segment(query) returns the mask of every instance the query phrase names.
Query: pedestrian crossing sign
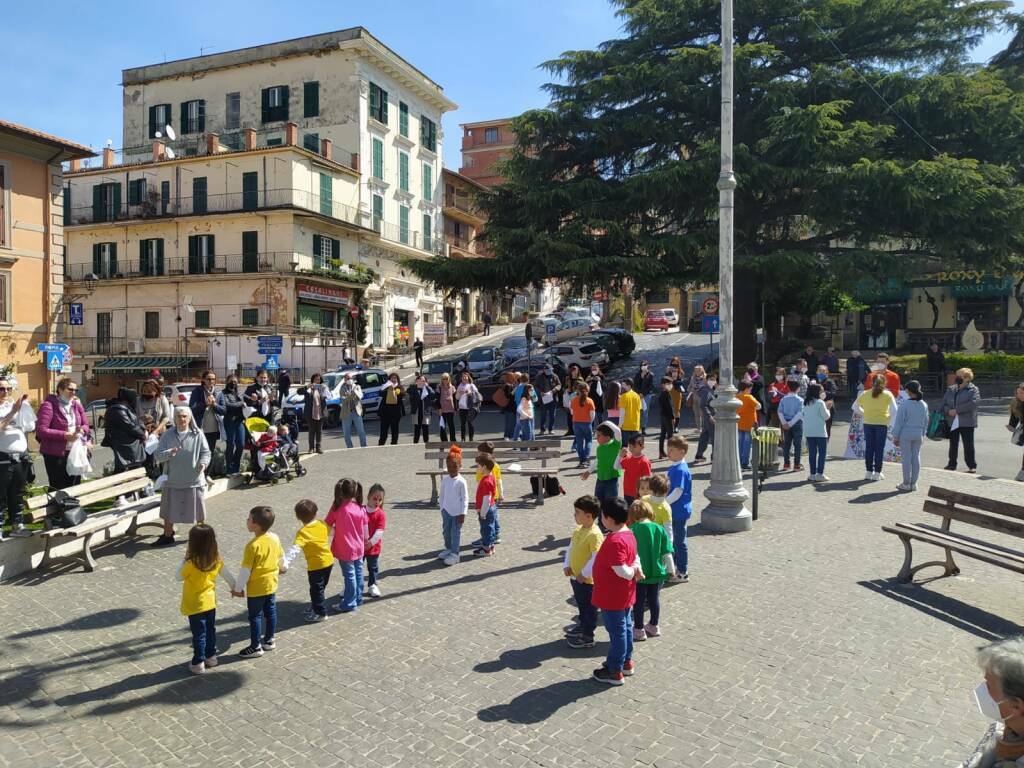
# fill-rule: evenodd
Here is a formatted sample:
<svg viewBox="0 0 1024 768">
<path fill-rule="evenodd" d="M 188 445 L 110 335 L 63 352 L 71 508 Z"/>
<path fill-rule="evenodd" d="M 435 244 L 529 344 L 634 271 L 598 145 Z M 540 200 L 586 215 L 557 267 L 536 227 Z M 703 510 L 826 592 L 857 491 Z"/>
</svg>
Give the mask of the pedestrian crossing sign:
<svg viewBox="0 0 1024 768">
<path fill-rule="evenodd" d="M 47 356 L 47 369 L 50 371 L 61 371 L 63 367 L 63 355 L 59 352 L 50 352 Z"/>
</svg>

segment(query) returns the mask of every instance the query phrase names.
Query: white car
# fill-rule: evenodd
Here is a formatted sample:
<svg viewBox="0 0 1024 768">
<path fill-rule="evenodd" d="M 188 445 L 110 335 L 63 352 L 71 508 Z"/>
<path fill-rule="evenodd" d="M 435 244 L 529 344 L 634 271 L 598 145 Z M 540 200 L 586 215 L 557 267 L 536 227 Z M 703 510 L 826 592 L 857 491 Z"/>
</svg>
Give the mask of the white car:
<svg viewBox="0 0 1024 768">
<path fill-rule="evenodd" d="M 670 327 L 678 327 L 679 323 L 679 318 L 677 313 L 675 309 L 670 308 L 666 308 L 662 310 L 665 316 L 668 320 Z"/>
<path fill-rule="evenodd" d="M 546 352 L 557 357 L 566 367 L 575 364 L 583 368 L 587 368 L 596 363 L 603 368 L 609 364 L 609 357 L 607 353 L 600 345 L 587 341 L 571 340 L 555 344 L 549 347 Z"/>
</svg>

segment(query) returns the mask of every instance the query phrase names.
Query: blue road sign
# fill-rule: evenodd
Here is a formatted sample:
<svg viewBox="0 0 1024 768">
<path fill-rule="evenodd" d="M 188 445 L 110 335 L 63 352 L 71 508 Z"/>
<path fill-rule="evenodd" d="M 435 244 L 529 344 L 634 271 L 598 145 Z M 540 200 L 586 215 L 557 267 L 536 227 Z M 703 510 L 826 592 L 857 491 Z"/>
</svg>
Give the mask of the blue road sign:
<svg viewBox="0 0 1024 768">
<path fill-rule="evenodd" d="M 64 359 L 63 354 L 59 351 L 52 351 L 47 353 L 47 370 L 52 371 L 61 371 L 64 365 Z"/>
<path fill-rule="evenodd" d="M 258 349 L 260 350 L 260 354 L 279 354 L 283 350 L 283 346 L 279 345 L 262 343 L 258 343 Z"/>
<path fill-rule="evenodd" d="M 280 367 L 277 354 L 268 354 L 265 361 L 264 368 L 269 371 L 272 370 L 278 370 Z"/>
<path fill-rule="evenodd" d="M 704 315 L 702 318 L 702 332 L 711 334 L 720 333 L 720 319 L 718 315 Z"/>
<path fill-rule="evenodd" d="M 283 337 L 279 335 L 274 335 L 272 336 L 257 336 L 257 342 L 264 345 L 283 346 Z"/>
<path fill-rule="evenodd" d="M 69 325 L 78 326 L 84 325 L 84 309 L 82 303 L 71 303 L 69 306 Z"/>
<path fill-rule="evenodd" d="M 69 349 L 69 345 L 64 343 L 41 343 L 37 345 L 37 350 L 44 353 L 59 352 L 62 356 L 64 352 Z"/>
</svg>

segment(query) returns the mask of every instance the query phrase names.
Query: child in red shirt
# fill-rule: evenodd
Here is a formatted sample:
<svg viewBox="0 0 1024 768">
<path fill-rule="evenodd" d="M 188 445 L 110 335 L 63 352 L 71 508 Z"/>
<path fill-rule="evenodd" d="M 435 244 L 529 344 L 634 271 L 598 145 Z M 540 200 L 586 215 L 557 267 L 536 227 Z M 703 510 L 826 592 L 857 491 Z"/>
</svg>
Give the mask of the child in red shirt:
<svg viewBox="0 0 1024 768">
<path fill-rule="evenodd" d="M 623 496 L 628 507 L 637 497 L 637 483 L 640 478 L 650 476 L 652 472 L 652 466 L 650 460 L 643 454 L 644 444 L 644 439 L 642 435 L 634 435 L 629 438 L 628 448 L 623 448 L 615 462 L 615 468 L 623 470 Z"/>
<path fill-rule="evenodd" d="M 386 516 L 382 506 L 384 501 L 385 493 L 382 485 L 375 483 L 370 487 L 367 498 L 368 520 L 368 537 L 365 547 L 365 558 L 368 572 L 367 585 L 367 593 L 373 597 L 380 597 L 381 593 L 377 584 L 379 571 L 379 558 L 382 546 L 382 539 L 386 525 Z"/>
<path fill-rule="evenodd" d="M 645 578 L 640 563 L 635 536 L 627 527 L 628 507 L 620 497 L 602 500 L 601 520 L 608 532 L 595 558 L 592 575 L 594 584 L 591 601 L 594 606 L 601 609 L 604 625 L 609 634 L 610 644 L 608 655 L 602 667 L 593 671 L 593 677 L 600 682 L 612 685 L 622 685 L 626 676 L 634 675 L 635 666 L 632 660 L 633 638 L 631 623 L 631 609 L 635 601 L 636 582 Z"/>
<path fill-rule="evenodd" d="M 476 492 L 476 509 L 480 523 L 481 543 L 472 553 L 478 556 L 490 556 L 494 554 L 495 526 L 497 511 L 497 487 L 493 474 L 494 460 L 489 454 L 478 454 L 476 461 L 480 478 Z"/>
</svg>

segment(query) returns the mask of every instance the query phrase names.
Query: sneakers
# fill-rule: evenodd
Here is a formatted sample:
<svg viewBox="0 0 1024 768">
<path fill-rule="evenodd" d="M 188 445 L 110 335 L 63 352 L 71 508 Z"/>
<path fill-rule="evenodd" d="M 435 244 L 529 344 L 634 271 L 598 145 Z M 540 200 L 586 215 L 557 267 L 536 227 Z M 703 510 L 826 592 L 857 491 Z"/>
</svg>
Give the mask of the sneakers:
<svg viewBox="0 0 1024 768">
<path fill-rule="evenodd" d="M 201 674 L 205 672 L 205 667 L 202 661 L 198 664 L 189 663 L 188 668 L 191 673 L 196 675 Z"/>
<path fill-rule="evenodd" d="M 574 635 L 566 637 L 566 643 L 570 648 L 579 649 L 585 649 L 594 647 L 596 643 L 592 636 Z"/>
<path fill-rule="evenodd" d="M 819 474 L 818 477 L 818 482 L 826 482 L 831 481 L 829 477 L 823 474 Z"/>
<path fill-rule="evenodd" d="M 454 553 L 447 550 L 441 550 L 437 555 L 437 559 L 444 560 Z"/>
<path fill-rule="evenodd" d="M 20 523 L 11 529 L 10 535 L 14 537 L 28 537 L 32 536 L 32 532 L 26 529 L 23 524 Z"/>
<path fill-rule="evenodd" d="M 460 562 L 460 556 L 456 554 L 449 554 L 443 561 L 446 566 L 454 566 Z"/>
<path fill-rule="evenodd" d="M 496 545 L 501 543 L 501 539 L 500 535 L 497 535 L 495 538 L 493 543 Z"/>
<path fill-rule="evenodd" d="M 976 474 L 977 470 L 976 468 L 972 467 L 971 467 L 967 469 L 967 473 L 970 474 Z"/>
<path fill-rule="evenodd" d="M 784 463 L 782 470 L 783 471 L 790 471 L 792 466 L 788 463 Z"/>
<path fill-rule="evenodd" d="M 912 490 L 912 486 L 904 483 L 901 483 L 896 486 L 896 490 L 903 492 L 908 492 Z"/>
<path fill-rule="evenodd" d="M 157 539 L 150 544 L 151 547 L 161 547 L 173 545 L 175 542 L 174 536 L 160 535 Z"/>
<path fill-rule="evenodd" d="M 494 554 L 494 546 L 487 548 L 480 546 L 473 550 L 473 554 L 476 556 L 484 556 L 488 557 Z"/>
<path fill-rule="evenodd" d="M 215 655 L 205 659 L 204 664 L 207 669 L 211 669 L 217 666 L 219 663 L 218 657 Z"/>
<path fill-rule="evenodd" d="M 631 660 L 629 660 L 624 663 L 622 674 L 625 676 L 632 676 L 635 672 L 635 663 Z"/>
<path fill-rule="evenodd" d="M 796 464 L 794 468 L 794 471 L 803 471 L 804 467 L 800 464 Z"/>
<path fill-rule="evenodd" d="M 615 686 L 620 686 L 624 684 L 624 673 L 620 671 L 618 672 L 613 672 L 609 669 L 605 667 L 597 668 L 593 673 L 593 678 L 599 682 Z"/>
<path fill-rule="evenodd" d="M 873 481 L 874 479 L 874 473 L 868 470 L 865 474 L 864 479 L 867 481 Z"/>
<path fill-rule="evenodd" d="M 633 638 L 634 642 L 639 642 L 647 640 L 647 635 L 644 628 L 635 628 L 632 630 L 633 634 Z"/>
<path fill-rule="evenodd" d="M 645 625 L 644 630 L 648 638 L 659 637 L 661 634 L 658 626 L 649 623 Z"/>
<path fill-rule="evenodd" d="M 303 614 L 303 620 L 309 623 L 314 623 L 321 622 L 326 620 L 326 615 L 317 613 L 310 609 Z"/>
<path fill-rule="evenodd" d="M 877 481 L 883 480 L 885 477 L 883 473 L 881 472 L 875 472 L 874 475 L 874 480 Z"/>
<path fill-rule="evenodd" d="M 261 646 L 264 651 L 273 651 L 276 647 L 276 641 L 272 638 L 270 639 L 266 639 L 262 641 Z"/>
<path fill-rule="evenodd" d="M 477 539 L 470 543 L 472 547 L 477 548 L 481 547 L 483 543 L 481 539 Z"/>
<path fill-rule="evenodd" d="M 379 588 L 376 584 L 372 584 L 374 585 L 370 585 L 368 592 L 369 596 L 377 598 L 381 597 L 381 592 Z"/>
<path fill-rule="evenodd" d="M 808 481 L 812 483 L 816 483 L 819 482 L 818 477 L 816 474 L 812 474 L 808 476 Z"/>
<path fill-rule="evenodd" d="M 242 658 L 248 658 L 261 657 L 264 652 L 262 648 L 258 647 L 254 648 L 252 647 L 248 647 L 239 652 L 239 656 Z"/>
</svg>

